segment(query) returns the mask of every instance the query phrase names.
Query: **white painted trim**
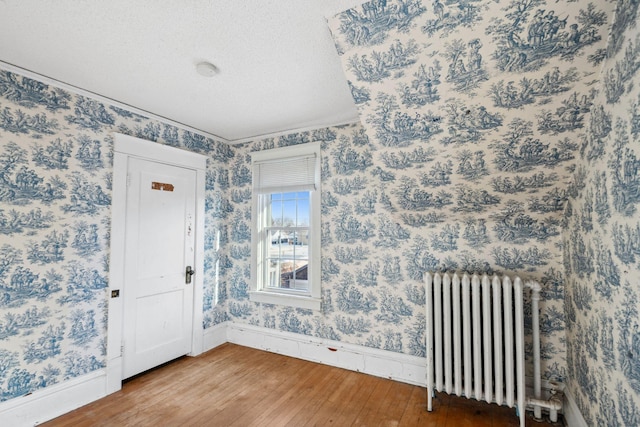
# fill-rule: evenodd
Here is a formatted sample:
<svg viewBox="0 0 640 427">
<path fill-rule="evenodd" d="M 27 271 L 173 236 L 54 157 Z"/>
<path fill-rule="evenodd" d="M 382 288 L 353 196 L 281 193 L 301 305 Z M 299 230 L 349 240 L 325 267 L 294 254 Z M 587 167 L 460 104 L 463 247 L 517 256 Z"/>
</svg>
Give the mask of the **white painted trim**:
<svg viewBox="0 0 640 427">
<path fill-rule="evenodd" d="M 254 135 L 236 139 L 227 139 L 218 135 L 207 132 L 150 112 L 118 101 L 61 81 L 17 66 L 0 60 L 0 66 L 7 71 L 27 77 L 45 83 L 50 84 L 78 95 L 88 97 L 129 111 L 176 127 L 181 129 L 199 134 L 227 144 L 234 145 L 296 133 L 308 132 L 333 127 L 337 127 L 360 123 L 359 115 L 356 110 L 356 116 L 350 119 L 338 122 L 332 122 L 324 124 L 288 129 L 275 132 Z"/>
<path fill-rule="evenodd" d="M 204 331 L 203 344 L 203 352 L 208 351 L 228 342 L 227 338 L 227 334 L 228 322 L 223 322 L 223 323 L 215 325 L 212 327 L 208 328 Z"/>
<path fill-rule="evenodd" d="M 360 124 L 361 122 L 358 113 L 355 117 L 343 121 L 324 124 L 318 124 L 311 126 L 307 126 L 269 133 L 255 135 L 248 137 L 231 140 L 227 142 L 233 145 L 262 140 L 268 138 L 273 138 L 281 136 L 288 135 L 295 133 L 311 132 L 317 130 L 333 127 L 338 127 L 356 124 Z"/>
<path fill-rule="evenodd" d="M 568 388 L 565 388 L 564 395 L 564 400 L 563 413 L 565 425 L 568 427 L 588 427 L 588 426 L 577 405 L 571 393 Z"/>
<path fill-rule="evenodd" d="M 337 367 L 420 386 L 426 386 L 426 371 L 425 358 L 350 344 L 250 325 L 230 323 L 227 330 L 227 337 L 229 342 L 236 344 Z"/>
<path fill-rule="evenodd" d="M 114 133 L 114 155 L 110 261 L 109 285 L 108 296 L 112 290 L 121 289 L 124 282 L 124 250 L 125 234 L 127 171 L 128 158 L 135 157 L 190 169 L 196 171 L 196 243 L 193 306 L 193 328 L 192 343 L 189 355 L 195 356 L 203 352 L 203 295 L 204 243 L 205 189 L 207 157 L 199 154 L 122 134 Z M 123 297 L 109 298 L 108 305 L 107 362 L 107 393 L 113 393 L 121 388 L 122 377 L 123 307 Z"/>
<path fill-rule="evenodd" d="M 227 342 L 336 367 L 424 387 L 426 386 L 426 358 L 414 356 L 357 345 L 245 324 L 225 322 L 206 329 L 202 335 L 202 351 L 208 351 Z M 109 365 L 114 365 L 118 375 L 122 374 L 117 369 L 118 358 L 109 359 L 107 373 L 103 370 L 41 390 L 23 398 L 13 399 L 0 405 L 0 425 L 22 426 L 34 425 L 51 419 L 112 393 L 109 382 Z M 565 424 L 570 427 L 588 427 L 570 394 L 565 389 L 564 412 Z M 543 389 L 555 389 L 561 393 L 564 385 L 543 381 Z M 527 384 L 532 383 L 532 378 L 527 378 Z M 122 382 L 118 376 L 118 385 Z"/>
<path fill-rule="evenodd" d="M 192 344 L 190 356 L 197 356 L 203 352 L 204 340 L 204 329 L 203 325 L 204 319 L 203 305 L 204 297 L 204 264 L 205 252 L 204 248 L 205 220 L 206 186 L 206 157 L 203 156 L 203 161 L 202 166 L 196 170 L 196 196 L 195 243 L 196 247 L 194 264 L 195 274 L 193 277 L 194 285 L 193 322 L 192 335 Z"/>
<path fill-rule="evenodd" d="M 153 113 L 135 107 L 104 96 L 61 81 L 14 65 L 0 60 L 0 66 L 7 71 L 27 77 L 48 84 L 53 85 L 60 88 L 81 96 L 88 97 L 107 104 L 141 115 L 145 117 L 165 123 L 187 131 L 193 132 L 227 144 L 236 143 L 220 136 L 201 130 Z"/>
<path fill-rule="evenodd" d="M 283 292 L 258 290 L 258 291 L 249 291 L 250 301 L 269 304 L 284 305 L 292 306 L 293 307 L 319 311 L 321 307 L 321 298 L 315 298 L 308 296 L 301 296 L 289 294 Z"/>
<path fill-rule="evenodd" d="M 198 169 L 206 170 L 206 166 L 207 156 L 182 149 L 142 139 L 128 135 L 113 133 L 114 137 L 114 150 L 115 152 L 163 163 L 186 168 L 200 170 Z"/>
<path fill-rule="evenodd" d="M 0 426 L 20 427 L 37 425 L 57 417 L 106 396 L 106 374 L 104 370 L 98 370 L 86 375 L 44 388 L 26 396 L 15 398 L 0 404 Z"/>
<path fill-rule="evenodd" d="M 120 284 L 124 283 L 125 252 L 121 250 L 113 250 L 113 248 L 125 248 L 125 238 L 126 200 L 126 191 L 115 191 L 126 187 L 127 177 L 127 156 L 115 153 L 113 165 L 112 193 L 110 245 L 108 304 L 107 345 L 107 393 L 112 393 L 121 389 L 122 375 L 122 351 L 121 347 L 123 342 L 122 324 L 123 310 L 123 297 L 111 298 L 111 291 L 120 290 Z"/>
<path fill-rule="evenodd" d="M 390 379 L 401 382 L 426 387 L 426 358 L 372 348 L 364 346 L 345 343 L 250 325 L 233 323 L 227 323 L 227 340 L 232 343 L 297 358 Z M 564 384 L 542 380 L 543 399 L 549 399 L 551 389 L 561 394 L 564 389 Z M 527 385 L 527 396 L 533 396 L 533 377 L 526 377 L 525 381 Z M 586 427 L 585 423 L 576 425 Z"/>
<path fill-rule="evenodd" d="M 251 236 L 251 276 L 249 297 L 251 301 L 262 303 L 283 305 L 319 311 L 321 307 L 321 217 L 320 213 L 321 201 L 321 168 L 322 162 L 321 145 L 319 141 L 259 151 L 251 153 L 253 180 L 258 179 L 255 169 L 256 162 L 277 161 L 303 156 L 316 156 L 315 179 L 316 190 L 310 192 L 310 218 L 309 231 L 312 237 L 309 246 L 308 278 L 310 285 L 309 292 L 302 295 L 298 295 L 275 289 L 265 289 L 265 279 L 264 264 L 266 257 L 263 234 L 268 221 L 267 215 L 266 196 L 253 192 L 251 204 L 252 213 Z M 254 181 L 251 188 L 257 188 Z"/>
</svg>

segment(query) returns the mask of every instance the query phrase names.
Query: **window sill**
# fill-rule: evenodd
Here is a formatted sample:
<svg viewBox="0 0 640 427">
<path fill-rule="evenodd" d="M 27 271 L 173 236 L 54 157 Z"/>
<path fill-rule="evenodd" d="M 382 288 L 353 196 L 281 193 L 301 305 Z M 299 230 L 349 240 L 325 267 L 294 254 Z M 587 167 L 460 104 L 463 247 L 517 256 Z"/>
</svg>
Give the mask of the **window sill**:
<svg viewBox="0 0 640 427">
<path fill-rule="evenodd" d="M 319 311 L 321 307 L 321 299 L 307 296 L 301 296 L 281 293 L 261 291 L 249 291 L 250 300 L 254 302 L 290 306 L 298 308 L 309 309 Z"/>
</svg>

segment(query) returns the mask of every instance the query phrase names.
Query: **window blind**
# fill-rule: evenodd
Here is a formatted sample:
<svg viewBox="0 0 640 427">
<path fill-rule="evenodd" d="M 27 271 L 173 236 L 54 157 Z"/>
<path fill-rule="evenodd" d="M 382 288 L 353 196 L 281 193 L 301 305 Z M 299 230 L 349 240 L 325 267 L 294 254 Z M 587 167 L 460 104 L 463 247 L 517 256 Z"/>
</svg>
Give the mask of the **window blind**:
<svg viewBox="0 0 640 427">
<path fill-rule="evenodd" d="M 286 192 L 307 191 L 316 189 L 316 179 L 317 156 L 312 154 L 281 159 L 272 159 L 253 162 L 253 191 L 260 194 Z"/>
</svg>

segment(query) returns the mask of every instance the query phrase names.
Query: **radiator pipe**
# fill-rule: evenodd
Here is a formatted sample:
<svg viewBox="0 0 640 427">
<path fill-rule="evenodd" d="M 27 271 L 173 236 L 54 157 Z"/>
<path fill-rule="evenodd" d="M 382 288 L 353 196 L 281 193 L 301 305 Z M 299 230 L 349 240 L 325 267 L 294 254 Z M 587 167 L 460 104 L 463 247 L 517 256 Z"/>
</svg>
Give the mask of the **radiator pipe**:
<svg viewBox="0 0 640 427">
<path fill-rule="evenodd" d="M 540 401 L 541 399 L 541 367 L 540 332 L 539 305 L 541 286 L 539 282 L 535 281 L 530 281 L 526 285 L 531 288 L 532 319 L 533 339 L 533 362 L 534 398 L 531 400 Z M 538 420 L 542 419 L 542 406 L 538 404 L 532 404 L 534 407 L 534 418 Z"/>
<path fill-rule="evenodd" d="M 563 405 L 561 400 L 558 395 L 553 395 L 549 400 L 545 400 L 533 398 L 527 398 L 527 404 L 533 406 L 536 408 L 543 408 L 549 409 L 549 418 L 551 422 L 557 422 L 558 416 L 558 411 L 561 410 Z"/>
</svg>

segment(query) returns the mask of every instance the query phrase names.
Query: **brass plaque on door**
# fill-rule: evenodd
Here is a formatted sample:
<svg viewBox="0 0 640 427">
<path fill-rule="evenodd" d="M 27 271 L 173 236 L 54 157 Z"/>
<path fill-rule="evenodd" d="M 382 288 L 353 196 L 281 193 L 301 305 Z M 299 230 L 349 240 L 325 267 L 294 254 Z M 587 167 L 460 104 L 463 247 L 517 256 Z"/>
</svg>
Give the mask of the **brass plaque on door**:
<svg viewBox="0 0 640 427">
<path fill-rule="evenodd" d="M 156 182 L 152 182 L 152 190 L 168 191 L 172 192 L 174 190 L 174 186 L 172 184 Z"/>
</svg>

